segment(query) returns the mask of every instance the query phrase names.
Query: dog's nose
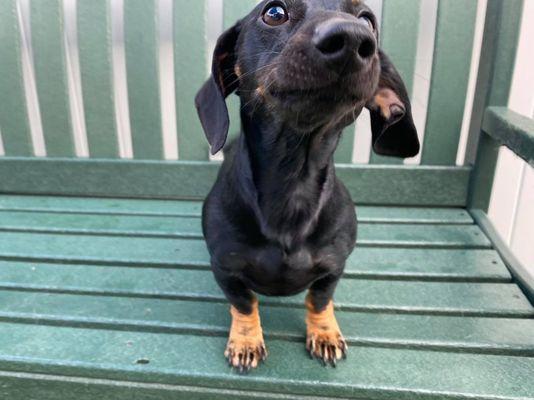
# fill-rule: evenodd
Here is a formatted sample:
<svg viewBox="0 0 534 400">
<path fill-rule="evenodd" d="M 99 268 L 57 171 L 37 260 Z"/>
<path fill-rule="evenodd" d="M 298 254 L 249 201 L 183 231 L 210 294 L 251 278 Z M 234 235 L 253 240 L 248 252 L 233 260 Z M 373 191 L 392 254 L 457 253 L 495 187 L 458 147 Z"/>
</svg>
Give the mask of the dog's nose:
<svg viewBox="0 0 534 400">
<path fill-rule="evenodd" d="M 315 46 L 319 51 L 323 59 L 335 66 L 344 67 L 350 59 L 354 59 L 358 65 L 362 66 L 370 61 L 375 53 L 377 46 L 375 37 L 369 29 L 356 21 L 352 21 L 340 18 L 334 18 L 323 22 L 316 27 L 312 41 Z"/>
</svg>

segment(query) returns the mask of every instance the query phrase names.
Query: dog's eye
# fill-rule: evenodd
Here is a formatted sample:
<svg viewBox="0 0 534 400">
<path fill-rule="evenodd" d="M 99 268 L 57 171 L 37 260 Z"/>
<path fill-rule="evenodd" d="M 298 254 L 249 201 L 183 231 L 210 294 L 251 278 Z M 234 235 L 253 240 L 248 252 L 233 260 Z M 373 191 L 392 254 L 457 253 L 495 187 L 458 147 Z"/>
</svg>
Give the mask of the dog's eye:
<svg viewBox="0 0 534 400">
<path fill-rule="evenodd" d="M 280 5 L 276 5 L 267 8 L 264 12 L 263 16 L 263 20 L 267 25 L 274 26 L 278 26 L 283 24 L 288 21 L 288 14 L 284 7 Z"/>
<path fill-rule="evenodd" d="M 359 15 L 358 19 L 365 23 L 373 32 L 375 28 L 372 19 L 368 15 L 364 14 L 360 16 Z"/>
</svg>

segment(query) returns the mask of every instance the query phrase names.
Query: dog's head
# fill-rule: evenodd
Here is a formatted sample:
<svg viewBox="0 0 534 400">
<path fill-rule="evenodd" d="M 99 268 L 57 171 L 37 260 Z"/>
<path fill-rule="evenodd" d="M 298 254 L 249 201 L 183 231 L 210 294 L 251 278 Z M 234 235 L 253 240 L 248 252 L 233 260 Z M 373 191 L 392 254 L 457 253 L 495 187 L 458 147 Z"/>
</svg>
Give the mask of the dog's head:
<svg viewBox="0 0 534 400">
<path fill-rule="evenodd" d="M 378 24 L 372 11 L 360 0 L 264 0 L 247 16 L 220 36 L 213 56 L 212 75 L 196 96 L 196 104 L 202 124 L 214 155 L 223 147 L 228 133 L 229 119 L 224 98 L 236 90 L 241 98 L 243 110 L 251 114 L 259 110 L 270 115 L 271 119 L 304 134 L 326 127 L 340 129 L 352 123 L 366 106 L 370 110 L 374 150 L 379 154 L 402 157 L 415 156 L 419 151 L 419 143 L 412 117 L 408 94 L 400 76 L 388 58 L 378 47 Z"/>
</svg>

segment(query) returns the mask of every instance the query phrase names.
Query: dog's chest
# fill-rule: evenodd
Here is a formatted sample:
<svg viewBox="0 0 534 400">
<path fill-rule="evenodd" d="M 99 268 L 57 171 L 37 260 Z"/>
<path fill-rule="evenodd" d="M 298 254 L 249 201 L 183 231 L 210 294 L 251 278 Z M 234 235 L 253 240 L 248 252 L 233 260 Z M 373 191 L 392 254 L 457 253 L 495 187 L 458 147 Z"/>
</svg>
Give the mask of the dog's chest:
<svg viewBox="0 0 534 400">
<path fill-rule="evenodd" d="M 262 294 L 269 295 L 290 295 L 298 293 L 306 289 L 310 284 L 321 276 L 325 272 L 317 264 L 314 259 L 314 254 L 309 250 L 303 247 L 290 252 L 284 252 L 280 246 L 270 245 L 256 250 L 253 256 L 249 261 L 248 265 L 243 271 L 243 278 L 250 285 L 252 289 Z"/>
<path fill-rule="evenodd" d="M 285 192 L 278 193 L 274 196 L 265 200 L 266 206 L 261 205 L 262 215 L 265 222 L 266 229 L 262 233 L 270 239 L 281 244 L 287 248 L 294 247 L 295 243 L 304 242 L 308 236 L 312 233 L 317 223 L 320 211 L 324 203 L 320 189 L 314 185 L 297 184 L 295 187 Z M 310 252 L 300 247 L 285 256 L 289 263 L 293 265 L 302 265 L 306 260 Z"/>
</svg>

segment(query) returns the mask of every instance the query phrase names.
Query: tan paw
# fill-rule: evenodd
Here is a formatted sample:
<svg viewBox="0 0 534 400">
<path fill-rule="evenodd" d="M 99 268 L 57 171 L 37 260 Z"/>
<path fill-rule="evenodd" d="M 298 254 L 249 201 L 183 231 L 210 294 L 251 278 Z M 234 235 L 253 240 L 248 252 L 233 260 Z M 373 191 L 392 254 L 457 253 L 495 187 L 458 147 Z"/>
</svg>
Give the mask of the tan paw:
<svg viewBox="0 0 534 400">
<path fill-rule="evenodd" d="M 224 354 L 227 359 L 229 364 L 240 372 L 245 373 L 255 368 L 266 359 L 267 353 L 263 338 L 256 340 L 252 340 L 243 338 L 241 339 L 231 339 L 228 343 Z"/>
<path fill-rule="evenodd" d="M 311 356 L 320 360 L 325 366 L 330 365 L 335 367 L 339 360 L 346 358 L 348 349 L 347 344 L 341 333 L 339 326 L 335 317 L 333 304 L 331 301 L 324 310 L 316 311 L 313 306 L 309 295 L 306 302 L 308 312 L 306 318 L 307 334 L 306 347 Z"/>
<path fill-rule="evenodd" d="M 242 314 L 235 308 L 231 306 L 232 324 L 226 349 L 224 354 L 231 366 L 241 372 L 247 372 L 251 369 L 256 368 L 260 363 L 266 359 L 267 353 L 264 341 L 259 314 L 257 301 L 255 301 L 251 314 Z"/>
</svg>

